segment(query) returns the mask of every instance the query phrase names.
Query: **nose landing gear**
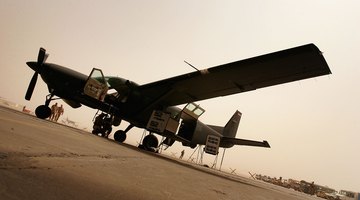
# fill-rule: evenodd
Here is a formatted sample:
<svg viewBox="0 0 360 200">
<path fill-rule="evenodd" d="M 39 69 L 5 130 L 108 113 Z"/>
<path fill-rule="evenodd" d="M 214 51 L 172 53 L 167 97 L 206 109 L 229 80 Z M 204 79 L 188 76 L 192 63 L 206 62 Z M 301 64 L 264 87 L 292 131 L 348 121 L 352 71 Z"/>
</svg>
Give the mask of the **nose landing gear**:
<svg viewBox="0 0 360 200">
<path fill-rule="evenodd" d="M 37 107 L 35 111 L 36 116 L 41 119 L 45 119 L 49 117 L 50 117 L 51 113 L 51 109 L 47 106 L 45 105 L 41 105 Z"/>
<path fill-rule="evenodd" d="M 46 98 L 45 105 L 41 105 L 36 108 L 35 113 L 37 117 L 41 119 L 45 119 L 49 117 L 50 117 L 51 113 L 51 109 L 49 107 L 50 101 L 55 99 L 51 98 L 55 95 L 54 94 L 50 94 L 46 96 Z"/>
</svg>

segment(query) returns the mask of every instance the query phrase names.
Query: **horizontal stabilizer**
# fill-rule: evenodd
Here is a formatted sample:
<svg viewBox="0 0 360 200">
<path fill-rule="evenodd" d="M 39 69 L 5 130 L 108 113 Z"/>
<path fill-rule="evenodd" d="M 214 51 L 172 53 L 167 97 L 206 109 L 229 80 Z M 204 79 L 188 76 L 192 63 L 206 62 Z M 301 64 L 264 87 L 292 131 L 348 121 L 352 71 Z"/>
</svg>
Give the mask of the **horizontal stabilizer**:
<svg viewBox="0 0 360 200">
<path fill-rule="evenodd" d="M 235 145 L 251 146 L 255 146 L 260 147 L 270 148 L 270 146 L 268 142 L 264 140 L 265 141 L 259 142 L 261 141 L 255 141 L 242 139 L 234 138 L 224 137 L 221 139 L 221 143 L 223 143 Z"/>
</svg>

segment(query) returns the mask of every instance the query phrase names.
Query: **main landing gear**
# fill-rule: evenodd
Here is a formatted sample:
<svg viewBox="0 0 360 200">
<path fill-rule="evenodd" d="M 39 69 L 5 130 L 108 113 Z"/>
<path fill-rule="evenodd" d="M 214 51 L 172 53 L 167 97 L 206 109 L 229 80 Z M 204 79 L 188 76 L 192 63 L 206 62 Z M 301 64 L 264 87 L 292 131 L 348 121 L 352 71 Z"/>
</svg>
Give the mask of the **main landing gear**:
<svg viewBox="0 0 360 200">
<path fill-rule="evenodd" d="M 145 136 L 142 141 L 142 145 L 141 143 L 138 147 L 145 150 L 153 152 L 157 152 L 158 150 L 159 142 L 156 136 L 150 133 L 150 134 Z"/>
<path fill-rule="evenodd" d="M 134 125 L 130 124 L 124 131 L 120 130 L 116 131 L 114 134 L 114 140 L 121 143 L 125 141 L 126 139 L 126 134 L 130 129 L 134 127 Z"/>
<path fill-rule="evenodd" d="M 142 140 L 142 142 L 138 147 L 145 150 L 153 152 L 157 152 L 158 150 L 159 142 L 156 136 L 150 133 L 151 134 L 146 135 Z M 126 139 L 126 134 L 130 129 L 134 127 L 135 126 L 130 124 L 123 132 L 123 130 L 119 130 L 114 133 L 114 140 L 121 143 L 125 141 Z"/>
</svg>

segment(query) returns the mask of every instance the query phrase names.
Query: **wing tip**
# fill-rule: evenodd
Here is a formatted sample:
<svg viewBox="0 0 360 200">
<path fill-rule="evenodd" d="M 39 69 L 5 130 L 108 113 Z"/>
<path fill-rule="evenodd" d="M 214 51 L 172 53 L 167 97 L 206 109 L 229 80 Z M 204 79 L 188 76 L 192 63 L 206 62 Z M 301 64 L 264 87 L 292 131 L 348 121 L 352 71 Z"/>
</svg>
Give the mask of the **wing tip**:
<svg viewBox="0 0 360 200">
<path fill-rule="evenodd" d="M 272 148 L 271 147 L 267 141 L 265 140 L 263 141 L 264 147 L 268 148 Z"/>
</svg>

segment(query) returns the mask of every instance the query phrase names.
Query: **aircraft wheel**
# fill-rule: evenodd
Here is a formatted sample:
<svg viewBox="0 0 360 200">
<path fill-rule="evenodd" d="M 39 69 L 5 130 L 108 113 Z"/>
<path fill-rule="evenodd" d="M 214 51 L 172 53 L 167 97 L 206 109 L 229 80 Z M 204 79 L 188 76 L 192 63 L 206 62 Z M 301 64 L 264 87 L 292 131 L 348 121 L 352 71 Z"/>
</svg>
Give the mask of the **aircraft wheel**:
<svg viewBox="0 0 360 200">
<path fill-rule="evenodd" d="M 126 133 L 124 132 L 125 131 L 119 130 L 115 132 L 114 135 L 114 140 L 121 143 L 125 141 L 126 139 Z"/>
<path fill-rule="evenodd" d="M 156 136 L 152 135 L 147 135 L 143 140 L 142 144 L 146 150 L 150 150 L 154 149 L 158 147 L 158 138 L 157 140 Z"/>
<path fill-rule="evenodd" d="M 45 119 L 49 117 L 50 117 L 51 113 L 51 109 L 47 106 L 45 105 L 41 105 L 37 107 L 35 111 L 36 116 L 41 119 Z"/>
</svg>

